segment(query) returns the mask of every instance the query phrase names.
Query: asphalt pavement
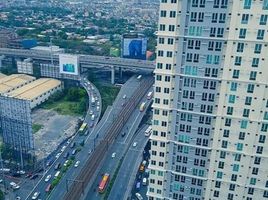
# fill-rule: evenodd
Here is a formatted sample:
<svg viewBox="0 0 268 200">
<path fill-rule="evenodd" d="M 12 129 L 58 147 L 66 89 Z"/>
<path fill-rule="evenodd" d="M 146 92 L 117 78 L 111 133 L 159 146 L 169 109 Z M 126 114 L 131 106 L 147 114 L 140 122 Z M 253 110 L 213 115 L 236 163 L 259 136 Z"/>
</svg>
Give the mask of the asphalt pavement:
<svg viewBox="0 0 268 200">
<path fill-rule="evenodd" d="M 109 148 L 108 153 L 104 159 L 100 169 L 98 169 L 95 180 L 89 185 L 86 190 L 87 195 L 81 199 L 92 200 L 97 200 L 102 199 L 103 195 L 98 192 L 98 186 L 102 178 L 103 174 L 109 173 L 111 179 L 116 169 L 120 165 L 120 160 L 129 149 L 139 152 L 143 150 L 143 146 L 138 143 L 144 143 L 144 135 L 134 139 L 133 138 L 146 112 L 140 112 L 139 105 L 132 114 L 131 116 L 124 126 L 122 131 L 119 136 L 111 147 Z M 126 174 L 130 175 L 132 172 L 130 167 L 126 169 Z M 145 96 L 140 103 L 146 101 L 147 108 L 150 102 L 146 100 Z M 137 146 L 133 147 L 133 142 L 137 142 Z M 116 153 L 116 157 L 112 158 L 112 153 Z M 121 135 L 122 133 L 127 133 L 123 138 Z M 132 158 L 125 157 L 126 161 Z M 125 180 L 126 185 L 128 180 Z M 136 160 L 137 158 L 133 159 Z M 120 200 L 121 198 L 117 199 Z M 126 176 L 128 175 L 123 175 Z"/>
<path fill-rule="evenodd" d="M 134 138 L 133 141 L 137 142 L 137 146 L 136 147 L 130 146 L 126 154 L 123 162 L 121 166 L 116 179 L 114 183 L 108 199 L 109 200 L 117 200 L 126 199 L 130 192 L 131 194 L 131 189 L 135 180 L 138 169 L 143 157 L 142 154 L 143 154 L 143 150 L 145 146 L 149 139 L 150 138 L 145 136 L 145 131 L 148 127 L 148 125 L 140 129 L 137 134 Z"/>
<path fill-rule="evenodd" d="M 105 135 L 107 131 L 106 131 L 109 126 L 113 121 L 121 110 L 122 108 L 122 104 L 126 102 L 127 98 L 129 98 L 134 93 L 135 89 L 139 87 L 139 82 L 136 78 L 132 78 L 124 84 L 119 93 L 112 106 L 108 109 L 99 123 L 96 127 L 94 131 L 86 138 L 84 147 L 81 151 L 76 157 L 81 161 L 80 168 L 73 169 L 73 166 L 68 170 L 66 174 L 61 180 L 55 190 L 51 192 L 49 199 L 53 199 L 58 200 L 62 198 L 67 191 L 67 189 L 74 181 L 78 184 L 83 184 L 78 182 L 80 181 L 75 179 L 85 164 L 87 159 L 90 159 L 89 151 L 93 151 L 94 148 Z M 126 98 L 122 97 L 126 94 Z"/>
<path fill-rule="evenodd" d="M 24 189 L 18 190 L 18 195 L 23 199 L 32 199 L 33 194 L 36 192 L 40 192 L 38 199 L 49 199 L 51 192 L 47 192 L 45 191 L 49 184 L 51 184 L 54 178 L 54 176 L 58 170 L 55 170 L 55 166 L 59 163 L 63 165 L 67 158 L 64 158 L 64 154 L 68 152 L 71 157 L 73 149 L 81 149 L 81 152 L 77 152 L 74 156 L 76 156 L 75 161 L 80 160 L 80 156 L 83 157 L 88 156 L 88 152 L 84 152 L 87 150 L 82 147 L 78 147 L 82 140 L 86 140 L 92 133 L 95 127 L 91 127 L 93 128 L 88 127 L 89 134 L 80 136 L 78 133 L 68 143 L 64 144 L 65 148 L 59 152 L 59 157 L 55 159 L 51 166 L 47 167 L 46 171 L 38 181 L 32 188 L 31 192 L 26 193 Z M 82 77 L 81 79 L 81 83 L 87 91 L 89 98 L 89 103 L 90 107 L 89 108 L 86 116 L 84 120 L 88 125 L 92 122 L 94 122 L 96 126 L 99 116 L 92 120 L 89 113 L 91 109 L 95 115 L 100 115 L 100 111 L 101 109 L 97 112 L 96 105 L 91 104 L 90 102 L 92 95 L 95 99 L 97 96 L 99 103 L 101 100 L 100 94 L 95 86 L 92 85 L 86 78 Z M 70 168 L 73 170 L 68 169 L 60 182 L 53 190 L 56 190 L 64 180 L 64 178 L 74 176 L 76 171 L 82 166 L 82 162 L 81 165 L 74 169 L 73 164 Z M 45 183 L 45 179 L 48 175 L 52 175 L 49 181 Z M 75 147 L 71 148 L 71 143 L 76 143 Z M 22 184 L 22 188 L 25 186 Z M 101 107 L 101 102 L 99 106 Z"/>
</svg>

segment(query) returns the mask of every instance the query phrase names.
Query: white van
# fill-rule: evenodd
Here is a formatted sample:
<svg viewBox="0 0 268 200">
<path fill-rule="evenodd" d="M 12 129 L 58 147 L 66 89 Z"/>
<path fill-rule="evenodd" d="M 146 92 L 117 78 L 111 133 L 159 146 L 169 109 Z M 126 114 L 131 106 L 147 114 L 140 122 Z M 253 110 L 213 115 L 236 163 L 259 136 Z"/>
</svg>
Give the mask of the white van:
<svg viewBox="0 0 268 200">
<path fill-rule="evenodd" d="M 147 178 L 143 178 L 142 184 L 145 186 L 147 185 Z"/>
<path fill-rule="evenodd" d="M 96 120 L 95 119 L 95 115 L 92 115 L 91 118 L 92 121 Z"/>
</svg>

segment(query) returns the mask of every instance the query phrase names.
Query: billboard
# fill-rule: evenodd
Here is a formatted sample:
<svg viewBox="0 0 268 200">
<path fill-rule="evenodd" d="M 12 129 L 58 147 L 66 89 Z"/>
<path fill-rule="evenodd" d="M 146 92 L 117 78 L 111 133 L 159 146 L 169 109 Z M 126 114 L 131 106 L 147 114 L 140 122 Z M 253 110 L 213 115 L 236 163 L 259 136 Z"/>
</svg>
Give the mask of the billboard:
<svg viewBox="0 0 268 200">
<path fill-rule="evenodd" d="M 133 38 L 129 37 L 123 37 L 122 52 L 122 57 L 124 58 L 137 59 L 146 60 L 147 42 L 147 38 L 142 37 L 138 38 L 140 37 Z"/>
<path fill-rule="evenodd" d="M 65 74 L 78 75 L 79 73 L 79 57 L 77 55 L 65 54 L 59 54 L 59 58 L 60 72 L 61 74 Z"/>
</svg>

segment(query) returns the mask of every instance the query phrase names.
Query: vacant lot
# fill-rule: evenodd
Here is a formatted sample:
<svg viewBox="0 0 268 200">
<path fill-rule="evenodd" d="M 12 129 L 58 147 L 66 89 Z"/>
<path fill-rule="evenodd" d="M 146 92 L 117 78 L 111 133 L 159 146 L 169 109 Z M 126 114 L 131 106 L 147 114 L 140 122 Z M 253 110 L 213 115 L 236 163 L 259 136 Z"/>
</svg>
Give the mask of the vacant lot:
<svg viewBox="0 0 268 200">
<path fill-rule="evenodd" d="M 70 136 L 75 133 L 75 129 L 78 122 L 79 117 L 75 116 L 63 115 L 58 114 L 56 111 L 43 109 L 38 109 L 34 111 L 32 115 L 33 119 L 33 124 L 38 124 L 38 127 L 42 126 L 41 127 L 34 135 L 34 142 L 36 150 L 36 154 L 38 158 L 39 159 L 48 155 L 55 150 L 60 143 Z"/>
</svg>

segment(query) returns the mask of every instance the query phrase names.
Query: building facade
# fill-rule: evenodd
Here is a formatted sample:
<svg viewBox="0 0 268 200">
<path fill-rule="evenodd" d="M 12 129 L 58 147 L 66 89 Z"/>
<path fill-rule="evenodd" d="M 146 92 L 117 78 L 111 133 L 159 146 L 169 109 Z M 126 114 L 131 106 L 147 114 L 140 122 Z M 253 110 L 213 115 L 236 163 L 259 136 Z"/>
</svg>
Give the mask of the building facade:
<svg viewBox="0 0 268 200">
<path fill-rule="evenodd" d="M 264 68 L 268 65 L 267 57 L 268 51 L 267 23 L 268 15 L 268 0 L 161 0 L 158 31 L 157 56 L 155 74 L 155 90 L 153 124 L 153 133 L 151 137 L 151 152 L 149 185 L 147 195 L 150 200 L 157 199 L 171 199 L 208 200 L 216 199 L 240 200 L 268 199 L 268 148 L 266 135 L 268 130 L 268 70 Z"/>
</svg>

